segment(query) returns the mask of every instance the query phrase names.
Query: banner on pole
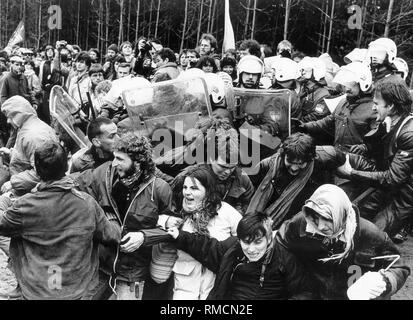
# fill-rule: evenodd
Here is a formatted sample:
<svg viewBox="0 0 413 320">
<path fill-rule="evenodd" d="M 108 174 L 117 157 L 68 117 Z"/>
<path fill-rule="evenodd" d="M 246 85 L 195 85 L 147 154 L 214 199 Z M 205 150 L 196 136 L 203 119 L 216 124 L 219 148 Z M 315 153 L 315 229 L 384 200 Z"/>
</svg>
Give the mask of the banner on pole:
<svg viewBox="0 0 413 320">
<path fill-rule="evenodd" d="M 25 29 L 23 20 L 22 22 L 21 20 L 17 27 L 10 39 L 5 49 L 4 50 L 10 54 L 13 46 L 20 43 L 24 41 L 25 33 Z"/>
<path fill-rule="evenodd" d="M 229 8 L 229 0 L 225 0 L 225 17 L 224 34 L 224 38 L 222 48 L 224 54 L 228 49 L 235 49 L 235 40 L 234 33 L 230 17 Z"/>
</svg>

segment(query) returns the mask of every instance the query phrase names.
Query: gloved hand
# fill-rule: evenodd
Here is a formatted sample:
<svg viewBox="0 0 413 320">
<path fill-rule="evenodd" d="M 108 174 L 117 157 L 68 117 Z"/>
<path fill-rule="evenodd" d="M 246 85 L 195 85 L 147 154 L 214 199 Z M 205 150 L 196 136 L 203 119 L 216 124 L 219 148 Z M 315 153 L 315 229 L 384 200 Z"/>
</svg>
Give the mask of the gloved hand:
<svg viewBox="0 0 413 320">
<path fill-rule="evenodd" d="M 359 155 L 364 155 L 366 154 L 368 150 L 366 145 L 364 144 L 357 144 L 359 145 L 354 145 L 350 146 L 349 150 L 350 152 L 351 153 Z"/>
<path fill-rule="evenodd" d="M 361 277 L 352 285 L 351 285 L 347 291 L 347 295 L 350 300 L 370 300 L 375 299 L 381 296 L 385 292 L 387 287 L 386 282 L 381 273 L 377 272 L 367 272 Z"/>
<path fill-rule="evenodd" d="M 292 133 L 298 132 L 307 133 L 307 131 L 305 127 L 305 123 L 302 121 L 296 118 L 291 118 L 291 129 Z"/>
</svg>

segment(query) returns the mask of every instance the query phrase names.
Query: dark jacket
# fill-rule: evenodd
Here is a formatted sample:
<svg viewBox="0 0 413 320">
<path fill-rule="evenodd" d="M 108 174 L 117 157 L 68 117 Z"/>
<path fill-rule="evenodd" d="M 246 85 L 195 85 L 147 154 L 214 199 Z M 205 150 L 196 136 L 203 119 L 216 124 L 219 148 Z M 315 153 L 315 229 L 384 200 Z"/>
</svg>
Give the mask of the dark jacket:
<svg viewBox="0 0 413 320">
<path fill-rule="evenodd" d="M 272 156 L 263 160 L 259 164 L 258 174 L 254 178 L 254 182 L 258 185 L 247 212 L 254 212 L 259 207 L 266 209 L 277 199 L 282 195 L 287 185 L 295 178 L 288 174 L 283 161 L 281 169 L 285 173 L 274 172 L 275 160 L 275 156 Z M 287 212 L 285 220 L 294 215 L 301 210 L 305 200 L 309 198 L 314 191 L 321 185 L 327 182 L 326 179 L 330 178 L 326 174 L 326 170 L 333 170 L 342 165 L 345 161 L 343 154 L 331 146 L 316 146 L 316 156 L 314 162 L 314 168 L 309 180 L 302 190 L 293 201 L 288 213 Z M 268 174 L 272 174 L 272 180 L 273 188 L 261 188 L 261 184 Z M 276 180 L 275 176 L 282 176 L 284 181 Z M 268 203 L 262 203 L 265 199 L 270 199 Z"/>
<path fill-rule="evenodd" d="M 357 216 L 357 228 L 353 239 L 354 243 L 354 248 L 347 257 L 341 263 L 329 261 L 324 263 L 316 260 L 322 258 L 326 258 L 333 254 L 342 252 L 344 248 L 341 241 L 328 244 L 323 236 L 306 232 L 306 221 L 303 212 L 298 214 L 290 220 L 286 221 L 279 230 L 279 235 L 286 247 L 300 257 L 303 262 L 316 281 L 317 285 L 315 289 L 319 291 L 321 298 L 326 299 L 347 299 L 347 290 L 349 286 L 363 274 L 368 271 L 378 271 L 387 267 L 391 260 L 371 260 L 371 258 L 378 256 L 401 254 L 397 248 L 390 239 L 386 233 L 381 231 L 372 223 L 364 219 L 359 217 L 356 207 L 355 209 Z M 386 275 L 390 281 L 391 287 L 389 294 L 393 294 L 402 287 L 410 273 L 410 269 L 400 258 L 389 270 Z"/>
<path fill-rule="evenodd" d="M 120 241 L 120 227 L 110 223 L 96 201 L 90 196 L 85 193 L 75 190 L 72 180 L 66 177 L 61 180 L 49 184 L 43 183 L 38 186 L 37 190 L 18 199 L 8 208 L 4 206 L 0 209 L 0 234 L 11 238 L 10 251 L 15 273 L 25 299 L 78 299 L 83 296 L 98 283 L 98 242 L 114 246 Z"/>
<path fill-rule="evenodd" d="M 331 96 L 327 88 L 326 89 L 327 84 L 323 78 L 319 83 L 309 81 L 302 87 L 300 95 L 300 103 L 301 115 L 300 120 L 306 122 L 315 121 L 321 119 L 330 114 L 330 112 L 324 100 L 325 98 Z"/>
<path fill-rule="evenodd" d="M 310 135 L 323 133 L 334 137 L 334 146 L 345 149 L 352 145 L 363 143 L 363 137 L 375 126 L 376 114 L 372 111 L 373 102 L 371 96 L 366 96 L 361 98 L 360 98 L 350 104 L 348 100 L 343 100 L 337 107 L 333 114 L 329 115 L 322 119 L 304 124 L 304 127 Z"/>
<path fill-rule="evenodd" d="M 35 96 L 35 92 L 29 89 L 28 81 L 24 74 L 17 75 L 10 71 L 2 80 L 1 95 L 1 104 L 11 97 L 16 96 L 21 96 L 30 102 L 31 105 L 38 105 L 39 103 Z"/>
<path fill-rule="evenodd" d="M 388 203 L 389 209 L 398 216 L 411 216 L 413 209 L 413 119 L 408 120 L 401 129 L 397 137 L 397 133 L 404 119 L 401 119 L 390 131 L 380 138 L 374 143 L 375 149 L 368 152 L 380 150 L 381 155 L 376 161 L 378 167 L 378 171 L 363 171 L 357 167 L 353 167 L 353 171 L 350 178 L 353 181 L 357 181 L 367 183 L 385 191 L 390 203 Z"/>
<path fill-rule="evenodd" d="M 206 267 L 216 274 L 214 286 L 207 299 L 210 300 L 222 300 L 239 299 L 240 295 L 233 294 L 241 288 L 234 287 L 235 282 L 245 288 L 242 293 L 244 299 L 251 299 L 282 300 L 294 298 L 312 298 L 309 292 L 311 284 L 308 279 L 307 272 L 297 260 L 295 256 L 282 245 L 274 237 L 274 251 L 271 259 L 265 270 L 263 284 L 260 288 L 260 275 L 264 258 L 257 262 L 249 262 L 255 265 L 252 269 L 252 273 L 248 274 L 237 274 L 243 265 L 248 264 L 244 259 L 245 258 L 237 237 L 231 237 L 221 242 L 215 239 L 202 235 L 194 234 L 181 231 L 177 240 L 177 248 L 187 252 Z"/>
<path fill-rule="evenodd" d="M 107 162 L 94 170 L 88 170 L 84 172 L 78 177 L 76 182 L 80 190 L 84 191 L 93 196 L 104 210 L 111 221 L 113 223 L 122 227 L 122 236 L 124 236 L 129 232 L 143 232 L 146 238 L 160 230 L 156 228 L 159 214 L 170 211 L 172 193 L 168 184 L 161 179 L 153 177 L 147 177 L 133 192 L 130 198 L 131 200 L 127 209 L 123 220 L 113 196 L 113 187 L 117 179 L 116 171 L 111 162 Z M 132 253 L 121 253 L 119 247 L 114 249 L 105 247 L 101 252 L 101 267 L 102 271 L 108 274 L 115 273 L 121 280 L 133 282 L 145 280 L 149 273 L 149 268 L 152 251 L 150 247 L 142 247 Z M 142 192 L 138 196 L 138 191 L 145 187 Z"/>
</svg>

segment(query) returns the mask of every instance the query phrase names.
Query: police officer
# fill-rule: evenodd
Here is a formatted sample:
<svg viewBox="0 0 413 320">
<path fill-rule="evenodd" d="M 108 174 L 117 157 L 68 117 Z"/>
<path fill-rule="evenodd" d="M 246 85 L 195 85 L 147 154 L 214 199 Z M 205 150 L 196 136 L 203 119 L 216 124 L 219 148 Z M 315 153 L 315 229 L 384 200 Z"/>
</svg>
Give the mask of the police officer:
<svg viewBox="0 0 413 320">
<path fill-rule="evenodd" d="M 260 89 L 260 82 L 262 75 L 264 71 L 264 64 L 261 59 L 253 55 L 247 55 L 240 60 L 238 64 L 238 87 L 248 89 Z M 255 114 L 251 113 L 245 113 L 245 119 L 250 125 L 258 127 L 262 130 L 274 136 L 279 135 L 279 127 L 277 123 L 268 115 L 265 109 L 264 112 Z"/>
<path fill-rule="evenodd" d="M 330 113 L 323 99 L 331 95 L 330 94 L 327 88 L 327 83 L 325 79 L 326 73 L 326 69 L 325 65 L 321 59 L 313 57 L 305 57 L 298 64 L 299 71 L 301 75 L 298 80 L 301 85 L 300 96 L 300 103 L 302 111 L 301 121 L 306 122 L 322 119 Z"/>
<path fill-rule="evenodd" d="M 396 72 L 398 70 L 394 64 L 397 54 L 397 47 L 393 40 L 386 38 L 380 38 L 373 41 L 369 44 L 368 50 L 367 57 L 369 61 L 374 83 L 383 78 Z"/>
</svg>

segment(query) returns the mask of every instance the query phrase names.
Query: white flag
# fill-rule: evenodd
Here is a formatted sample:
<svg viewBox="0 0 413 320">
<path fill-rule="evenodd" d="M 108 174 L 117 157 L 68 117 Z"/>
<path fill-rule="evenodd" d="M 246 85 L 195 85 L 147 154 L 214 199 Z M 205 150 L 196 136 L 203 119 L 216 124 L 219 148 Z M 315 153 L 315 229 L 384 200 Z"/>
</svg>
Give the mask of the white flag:
<svg viewBox="0 0 413 320">
<path fill-rule="evenodd" d="M 222 48 L 223 53 L 229 49 L 235 49 L 235 40 L 234 33 L 230 17 L 229 8 L 229 0 L 225 0 L 225 19 L 224 34 L 224 38 Z"/>
<path fill-rule="evenodd" d="M 24 23 L 25 22 L 21 21 L 14 32 L 9 41 L 5 49 L 4 50 L 8 52 L 11 52 L 13 46 L 24 41 L 25 31 Z"/>
</svg>

